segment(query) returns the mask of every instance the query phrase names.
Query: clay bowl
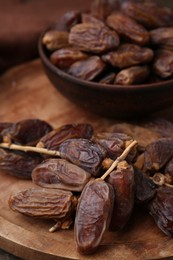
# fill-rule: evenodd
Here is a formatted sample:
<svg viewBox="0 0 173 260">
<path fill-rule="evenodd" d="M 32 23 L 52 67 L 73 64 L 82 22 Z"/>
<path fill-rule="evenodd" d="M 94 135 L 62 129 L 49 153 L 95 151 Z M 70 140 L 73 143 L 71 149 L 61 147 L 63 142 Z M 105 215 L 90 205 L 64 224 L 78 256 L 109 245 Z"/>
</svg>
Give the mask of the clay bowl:
<svg viewBox="0 0 173 260">
<path fill-rule="evenodd" d="M 162 82 L 149 84 L 131 85 L 130 86 L 124 85 L 108 85 L 92 82 L 85 81 L 74 77 L 64 72 L 56 67 L 50 62 L 47 54 L 45 48 L 42 43 L 42 38 L 45 32 L 40 36 L 38 47 L 40 57 L 44 66 L 46 74 L 52 83 L 59 92 L 68 99 L 81 107 L 89 111 L 103 116 L 122 119 L 127 118 L 134 118 L 148 115 L 171 106 L 173 103 L 173 80 L 169 80 Z"/>
</svg>

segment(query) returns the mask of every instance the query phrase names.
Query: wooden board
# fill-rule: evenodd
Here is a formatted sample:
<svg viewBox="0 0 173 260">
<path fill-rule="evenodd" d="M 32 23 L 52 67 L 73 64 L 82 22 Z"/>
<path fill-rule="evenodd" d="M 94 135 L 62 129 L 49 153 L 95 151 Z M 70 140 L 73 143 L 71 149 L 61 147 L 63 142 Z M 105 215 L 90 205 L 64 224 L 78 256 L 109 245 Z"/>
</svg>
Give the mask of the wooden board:
<svg viewBox="0 0 173 260">
<path fill-rule="evenodd" d="M 73 230 L 53 233 L 49 233 L 48 229 L 52 226 L 52 222 L 36 220 L 11 211 L 8 206 L 8 197 L 14 192 L 34 185 L 29 181 L 19 180 L 2 172 L 0 174 L 0 248 L 4 249 L 12 253 L 25 259 L 39 260 L 66 259 L 123 259 L 149 259 L 173 256 L 173 240 L 164 235 L 155 225 L 151 217 L 146 215 L 141 209 L 135 213 L 127 230 L 120 232 L 107 232 L 97 253 L 91 256 L 84 257 L 78 254 L 73 238 Z M 43 69 L 39 60 L 37 60 L 12 69 L 0 78 L 0 121 L 15 121 L 28 118 L 39 118 L 47 121 L 54 126 L 60 126 L 63 124 L 77 122 L 88 122 L 92 123 L 96 130 L 104 130 L 114 126 L 117 121 L 104 118 L 88 113 L 73 104 L 59 94 L 51 84 L 44 73 Z M 157 115 L 173 121 L 173 107 Z"/>
</svg>

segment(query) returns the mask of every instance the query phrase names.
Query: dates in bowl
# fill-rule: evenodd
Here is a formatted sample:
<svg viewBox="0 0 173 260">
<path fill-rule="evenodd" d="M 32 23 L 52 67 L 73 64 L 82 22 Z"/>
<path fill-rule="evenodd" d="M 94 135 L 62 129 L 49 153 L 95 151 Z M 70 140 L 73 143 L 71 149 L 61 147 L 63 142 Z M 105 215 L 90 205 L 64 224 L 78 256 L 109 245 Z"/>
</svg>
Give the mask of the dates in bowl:
<svg viewBox="0 0 173 260">
<path fill-rule="evenodd" d="M 107 117 L 122 118 L 133 118 L 153 113 L 168 107 L 173 104 L 173 11 L 170 7 L 161 5 L 156 1 L 141 0 L 141 1 L 94 0 L 87 10 L 81 11 L 71 10 L 64 14 L 61 18 L 42 33 L 39 40 L 39 54 L 48 77 L 59 92 L 73 102 L 87 110 Z"/>
</svg>

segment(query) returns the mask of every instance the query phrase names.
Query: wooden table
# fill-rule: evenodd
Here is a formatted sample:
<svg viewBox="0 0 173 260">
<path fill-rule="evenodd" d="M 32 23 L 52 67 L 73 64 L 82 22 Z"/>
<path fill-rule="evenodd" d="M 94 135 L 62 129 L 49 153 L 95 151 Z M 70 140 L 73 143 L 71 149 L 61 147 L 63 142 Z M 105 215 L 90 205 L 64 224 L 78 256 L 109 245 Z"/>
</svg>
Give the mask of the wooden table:
<svg viewBox="0 0 173 260">
<path fill-rule="evenodd" d="M 163 234 L 155 225 L 151 217 L 140 212 L 133 216 L 131 224 L 127 230 L 119 233 L 107 232 L 97 253 L 92 256 L 85 257 L 78 254 L 73 238 L 73 230 L 56 232 L 52 234 L 47 231 L 52 223 L 36 220 L 11 211 L 8 206 L 8 197 L 14 192 L 32 186 L 32 182 L 19 180 L 2 172 L 0 172 L 0 247 L 5 250 L 13 254 L 22 258 L 33 260 L 74 259 L 93 259 L 95 260 L 100 259 L 105 260 L 110 259 L 119 260 L 163 258 L 169 256 L 173 256 L 173 240 Z M 39 118 L 47 121 L 57 127 L 67 123 L 82 122 L 88 122 L 93 124 L 95 130 L 107 130 L 116 123 L 116 119 L 109 119 L 100 117 L 81 109 L 62 96 L 50 83 L 45 74 L 41 65 L 40 60 L 36 60 L 18 67 L 14 68 L 1 77 L 0 82 L 0 121 L 15 121 L 28 118 Z M 157 116 L 161 116 L 173 122 L 173 107 L 157 114 Z"/>
</svg>

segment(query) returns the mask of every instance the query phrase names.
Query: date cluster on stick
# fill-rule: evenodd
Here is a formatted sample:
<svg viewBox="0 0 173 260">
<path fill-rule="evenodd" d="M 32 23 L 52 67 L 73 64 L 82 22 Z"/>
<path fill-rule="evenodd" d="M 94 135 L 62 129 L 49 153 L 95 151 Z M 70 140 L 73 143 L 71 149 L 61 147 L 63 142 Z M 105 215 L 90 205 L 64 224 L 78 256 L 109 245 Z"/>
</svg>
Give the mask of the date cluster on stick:
<svg viewBox="0 0 173 260">
<path fill-rule="evenodd" d="M 9 197 L 9 206 L 13 210 L 34 218 L 50 219 L 55 221 L 55 225 L 50 228 L 50 232 L 60 229 L 68 229 L 74 225 L 74 237 L 79 253 L 88 254 L 95 252 L 99 246 L 106 231 L 116 231 L 124 229 L 128 224 L 135 207 L 140 203 L 152 215 L 157 226 L 168 236 L 173 236 L 173 138 L 162 138 L 149 144 L 145 147 L 139 146 L 133 138 L 127 134 L 118 132 L 96 132 L 90 123 L 70 124 L 55 128 L 45 121 L 38 119 L 27 119 L 12 123 L 0 123 L 0 171 L 19 178 L 29 179 L 38 186 L 17 192 Z"/>
<path fill-rule="evenodd" d="M 93 0 L 90 7 L 85 11 L 69 11 L 48 30 L 42 38 L 42 42 L 46 49 L 50 60 L 55 66 L 73 76 L 84 80 L 98 82 L 104 84 L 128 85 L 158 82 L 172 78 L 173 74 L 173 12 L 170 8 L 160 5 L 157 1 L 151 0 L 130 1 L 128 0 L 123 1 L 113 0 Z"/>
</svg>

